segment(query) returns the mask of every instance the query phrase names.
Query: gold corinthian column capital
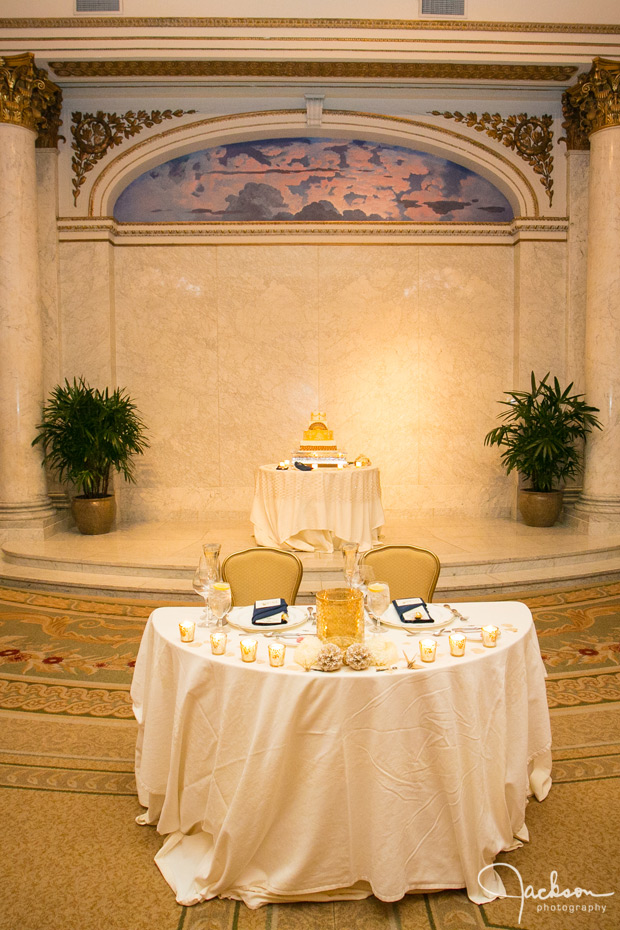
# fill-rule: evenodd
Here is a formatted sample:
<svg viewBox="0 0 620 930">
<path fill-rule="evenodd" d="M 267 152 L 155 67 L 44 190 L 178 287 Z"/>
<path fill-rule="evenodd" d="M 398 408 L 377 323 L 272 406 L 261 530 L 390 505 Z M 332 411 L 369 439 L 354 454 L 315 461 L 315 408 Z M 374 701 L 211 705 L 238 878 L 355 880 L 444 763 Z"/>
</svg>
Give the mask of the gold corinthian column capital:
<svg viewBox="0 0 620 930">
<path fill-rule="evenodd" d="M 610 127 L 620 126 L 620 60 L 595 58 L 589 72 L 581 76 L 576 84 L 566 90 L 563 96 L 563 108 L 566 121 L 564 125 L 569 149 L 585 149 L 589 147 L 589 136 L 598 130 Z"/>
<path fill-rule="evenodd" d="M 56 146 L 57 142 L 62 93 L 59 87 L 48 79 L 46 71 L 35 66 L 33 53 L 24 53 L 16 56 L 0 57 L 0 123 L 7 123 L 30 129 L 43 137 L 44 144 Z"/>
</svg>

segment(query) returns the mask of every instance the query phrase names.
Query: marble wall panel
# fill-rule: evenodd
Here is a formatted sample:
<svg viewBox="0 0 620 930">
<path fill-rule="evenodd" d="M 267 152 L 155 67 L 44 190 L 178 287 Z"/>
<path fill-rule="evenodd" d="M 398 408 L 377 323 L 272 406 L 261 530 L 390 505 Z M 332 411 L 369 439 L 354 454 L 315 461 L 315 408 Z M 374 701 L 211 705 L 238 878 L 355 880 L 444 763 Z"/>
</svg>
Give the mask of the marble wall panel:
<svg viewBox="0 0 620 930">
<path fill-rule="evenodd" d="M 319 253 L 319 406 L 326 412 L 339 444 L 352 458 L 364 453 L 381 468 L 381 479 L 384 486 L 401 483 L 403 472 L 408 474 L 408 483 L 417 483 L 420 451 L 418 414 L 420 363 L 418 301 L 418 246 L 321 246 Z"/>
<path fill-rule="evenodd" d="M 421 361 L 420 376 L 419 440 L 424 450 L 420 457 L 419 484 L 436 487 L 437 501 L 432 505 L 443 512 L 452 512 L 457 505 L 457 489 L 467 508 L 475 506 L 474 499 L 487 496 L 492 510 L 497 508 L 494 489 L 502 480 L 497 451 L 483 447 L 484 436 L 493 425 L 502 393 L 512 385 L 514 324 L 513 317 L 513 253 L 510 247 L 440 246 L 420 248 L 419 306 L 420 324 L 419 352 Z M 504 505 L 507 510 L 513 505 L 508 494 Z"/>
<path fill-rule="evenodd" d="M 218 248 L 218 338 L 221 486 L 253 486 L 256 466 L 286 458 L 297 448 L 311 412 L 318 404 L 318 338 L 317 248 L 313 246 L 236 246 Z"/>
<path fill-rule="evenodd" d="M 581 391 L 585 388 L 585 342 L 587 245 L 589 152 L 571 151 L 567 153 L 568 169 L 568 193 L 570 222 L 567 246 L 567 377 L 575 382 L 577 389 Z"/>
<path fill-rule="evenodd" d="M 98 386 L 109 385 L 115 379 L 113 350 L 114 334 L 114 311 L 111 290 L 111 282 L 113 274 L 113 247 L 105 242 L 64 242 L 59 246 L 61 316 L 61 379 L 83 376 L 89 383 Z"/>
<path fill-rule="evenodd" d="M 515 246 L 518 281 L 516 291 L 516 313 L 518 317 L 518 341 L 516 347 L 516 363 L 518 386 L 527 389 L 532 369 L 540 379 L 549 371 L 563 382 L 567 378 L 572 381 L 573 376 L 567 369 L 567 320 L 566 316 L 567 298 L 566 283 L 567 261 L 566 242 L 524 241 Z"/>
<path fill-rule="evenodd" d="M 115 294 L 117 381 L 133 396 L 148 427 L 150 449 L 138 461 L 137 477 L 142 506 L 137 507 L 131 489 L 123 488 L 122 499 L 146 516 L 167 505 L 177 517 L 190 516 L 205 490 L 220 485 L 216 284 L 215 250 L 211 247 L 137 247 L 118 250 L 115 259 Z"/>
<path fill-rule="evenodd" d="M 559 352 L 550 322 L 564 319 L 560 295 L 565 253 L 558 243 L 534 243 L 520 255 L 520 290 L 545 309 L 552 293 L 549 327 L 540 334 L 539 314 L 533 313 L 516 329 L 515 248 L 506 246 L 332 245 L 133 246 L 114 249 L 114 291 L 110 300 L 107 244 L 63 243 L 62 252 L 64 370 L 72 377 L 67 358 L 84 363 L 77 371 L 96 381 L 98 367 L 133 394 L 147 424 L 152 445 L 139 464 L 138 485 L 121 489 L 123 519 L 191 519 L 232 510 L 249 514 L 256 466 L 288 457 L 300 440 L 311 410 L 324 409 L 340 447 L 352 457 L 363 452 L 380 466 L 385 508 L 426 515 L 501 514 L 513 509 L 514 483 L 501 469 L 498 450 L 483 447 L 484 434 L 495 424 L 503 392 L 515 385 L 515 359 L 534 359 L 551 368 Z M 546 269 L 547 293 L 536 294 L 538 268 Z"/>
<path fill-rule="evenodd" d="M 56 224 L 58 191 L 58 153 L 56 149 L 36 149 L 38 241 L 39 255 L 39 274 L 41 309 L 42 335 L 44 349 L 43 372 L 43 390 L 46 397 L 59 380 L 60 374 L 59 266 L 58 250 L 59 246 Z"/>
</svg>

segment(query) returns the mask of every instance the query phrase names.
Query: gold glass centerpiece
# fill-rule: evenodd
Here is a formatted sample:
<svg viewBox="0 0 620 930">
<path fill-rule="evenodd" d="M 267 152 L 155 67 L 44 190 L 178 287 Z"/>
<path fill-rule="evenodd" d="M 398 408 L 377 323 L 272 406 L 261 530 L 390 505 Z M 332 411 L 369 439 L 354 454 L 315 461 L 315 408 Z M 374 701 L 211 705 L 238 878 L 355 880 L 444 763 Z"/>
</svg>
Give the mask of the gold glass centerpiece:
<svg viewBox="0 0 620 930">
<path fill-rule="evenodd" d="M 316 599 L 317 627 L 317 635 L 320 641 L 334 643 L 344 650 L 354 642 L 362 642 L 364 638 L 364 609 L 363 594 L 361 590 L 343 587 L 320 590 L 317 594 Z"/>
</svg>

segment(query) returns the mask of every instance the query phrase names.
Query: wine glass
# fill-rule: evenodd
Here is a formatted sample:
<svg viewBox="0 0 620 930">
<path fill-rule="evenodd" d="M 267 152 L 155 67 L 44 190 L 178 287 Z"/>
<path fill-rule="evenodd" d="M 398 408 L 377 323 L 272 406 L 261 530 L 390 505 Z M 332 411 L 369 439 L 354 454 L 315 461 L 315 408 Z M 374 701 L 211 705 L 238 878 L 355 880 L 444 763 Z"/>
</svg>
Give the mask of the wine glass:
<svg viewBox="0 0 620 930">
<path fill-rule="evenodd" d="M 375 633 L 382 633 L 381 618 L 390 605 L 390 593 L 388 584 L 384 582 L 371 582 L 367 588 L 367 603 L 369 615 L 375 622 Z"/>
<path fill-rule="evenodd" d="M 220 571 L 219 560 L 221 545 L 220 543 L 205 543 L 203 546 L 203 554 L 215 582 L 220 576 Z"/>
<path fill-rule="evenodd" d="M 224 582 L 215 582 L 210 588 L 208 599 L 209 607 L 215 620 L 214 626 L 220 629 L 223 625 L 223 619 L 231 609 L 231 592 L 230 585 Z"/>
<path fill-rule="evenodd" d="M 351 542 L 347 542 L 342 545 L 342 551 L 344 566 L 344 574 L 349 586 L 352 587 L 353 576 L 355 575 L 359 544 Z"/>
<path fill-rule="evenodd" d="M 208 599 L 211 583 L 210 573 L 207 568 L 207 563 L 202 555 L 194 574 L 192 583 L 194 591 L 204 599 L 204 609 L 197 623 L 197 627 L 207 627 L 209 618 L 208 607 Z"/>
</svg>

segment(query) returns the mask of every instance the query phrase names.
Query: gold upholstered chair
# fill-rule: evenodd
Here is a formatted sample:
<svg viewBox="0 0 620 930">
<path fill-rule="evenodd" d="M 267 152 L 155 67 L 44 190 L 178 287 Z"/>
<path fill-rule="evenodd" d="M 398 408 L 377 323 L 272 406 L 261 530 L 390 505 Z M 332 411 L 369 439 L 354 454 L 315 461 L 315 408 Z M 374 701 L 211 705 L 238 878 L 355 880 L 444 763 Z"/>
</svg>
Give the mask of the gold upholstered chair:
<svg viewBox="0 0 620 930">
<path fill-rule="evenodd" d="M 420 597 L 427 602 L 431 602 L 440 572 L 440 561 L 436 554 L 428 550 L 410 545 L 396 546 L 387 545 L 370 550 L 361 557 L 360 563 L 373 569 L 377 581 L 385 581 L 389 586 L 391 598 Z"/>
<path fill-rule="evenodd" d="M 303 567 L 299 558 L 291 552 L 267 547 L 256 547 L 232 553 L 222 562 L 222 579 L 230 584 L 233 606 L 245 606 L 260 600 L 279 597 L 284 598 L 288 605 L 294 605 L 303 574 Z"/>
</svg>

